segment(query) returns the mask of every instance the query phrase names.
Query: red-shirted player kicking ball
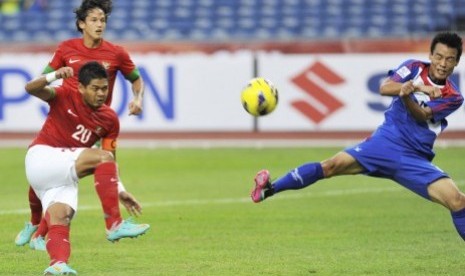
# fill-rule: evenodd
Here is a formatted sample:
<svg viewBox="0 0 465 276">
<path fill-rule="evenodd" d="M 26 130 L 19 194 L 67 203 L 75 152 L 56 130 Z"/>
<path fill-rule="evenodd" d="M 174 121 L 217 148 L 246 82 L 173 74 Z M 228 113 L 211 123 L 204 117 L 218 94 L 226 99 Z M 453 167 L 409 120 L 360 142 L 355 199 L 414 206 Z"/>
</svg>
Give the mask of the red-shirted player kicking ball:
<svg viewBox="0 0 465 276">
<path fill-rule="evenodd" d="M 63 86 L 54 88 L 47 85 L 56 78 L 66 78 L 73 75 L 73 68 L 63 67 L 54 72 L 39 77 L 26 84 L 26 92 L 48 103 L 50 110 L 46 120 L 37 136 L 28 149 L 25 160 L 26 176 L 31 186 L 40 200 L 45 211 L 44 217 L 49 229 L 46 246 L 51 261 L 44 273 L 53 275 L 60 274 L 76 274 L 78 273 L 67 265 L 70 255 L 70 223 L 77 209 L 78 179 L 94 173 L 94 181 L 105 215 L 105 221 L 108 232 L 107 238 L 112 241 L 127 237 L 136 237 L 143 234 L 151 227 L 147 224 L 135 224 L 129 220 L 123 220 L 120 213 L 118 198 L 118 178 L 117 165 L 115 160 L 116 140 L 119 134 L 119 121 L 116 113 L 105 104 L 108 94 L 109 83 L 106 69 L 99 62 L 89 62 L 82 66 L 78 75 L 78 92 Z M 140 213 L 141 207 L 132 195 L 124 190 L 126 206 Z M 95 142 L 102 139 L 102 149 L 92 148 Z"/>
<path fill-rule="evenodd" d="M 134 96 L 129 105 L 129 115 L 136 115 L 142 113 L 142 102 L 143 98 L 144 84 L 138 70 L 125 49 L 119 46 L 103 40 L 103 34 L 106 28 L 106 23 L 112 9 L 112 4 L 111 0 L 84 0 L 79 8 L 75 9 L 77 30 L 83 34 L 81 38 L 70 39 L 63 42 L 59 45 L 52 58 L 52 59 L 42 73 L 47 74 L 65 66 L 70 67 L 77 73 L 80 67 L 87 62 L 92 61 L 97 61 L 104 66 L 107 71 L 109 83 L 108 92 L 109 94 L 105 102 L 109 107 L 112 99 L 112 92 L 118 70 L 131 84 Z M 31 187 L 29 190 L 29 203 L 31 211 L 31 216 L 30 220 L 15 238 L 15 245 L 22 246 L 29 243 L 30 248 L 37 250 L 45 250 L 45 242 L 44 238 L 47 232 L 46 224 L 43 220 L 41 221 L 43 210 L 39 200 Z M 73 75 L 63 80 L 63 86 L 72 88 L 72 90 L 77 91 L 78 83 L 77 76 Z M 119 183 L 120 190 L 125 190 L 121 180 Z M 132 214 L 132 210 L 126 206 L 130 214 Z"/>
</svg>

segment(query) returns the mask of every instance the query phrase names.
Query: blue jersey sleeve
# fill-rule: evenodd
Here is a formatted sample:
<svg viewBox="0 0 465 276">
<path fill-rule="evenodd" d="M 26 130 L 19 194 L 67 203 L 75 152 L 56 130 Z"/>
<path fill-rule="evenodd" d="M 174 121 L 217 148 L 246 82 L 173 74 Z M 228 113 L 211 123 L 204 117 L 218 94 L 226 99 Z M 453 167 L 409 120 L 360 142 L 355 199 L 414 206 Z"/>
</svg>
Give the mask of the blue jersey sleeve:
<svg viewBox="0 0 465 276">
<path fill-rule="evenodd" d="M 398 68 L 391 70 L 388 71 L 388 75 L 392 81 L 403 83 L 414 78 L 418 73 L 421 66 L 424 65 L 424 62 L 417 60 L 410 59 L 403 62 Z"/>
<path fill-rule="evenodd" d="M 453 95 L 439 98 L 426 103 L 432 110 L 433 112 L 433 118 L 434 122 L 438 122 L 443 119 L 444 119 L 449 115 L 458 109 L 462 104 L 464 100 L 462 95 L 460 94 L 455 94 Z"/>
</svg>

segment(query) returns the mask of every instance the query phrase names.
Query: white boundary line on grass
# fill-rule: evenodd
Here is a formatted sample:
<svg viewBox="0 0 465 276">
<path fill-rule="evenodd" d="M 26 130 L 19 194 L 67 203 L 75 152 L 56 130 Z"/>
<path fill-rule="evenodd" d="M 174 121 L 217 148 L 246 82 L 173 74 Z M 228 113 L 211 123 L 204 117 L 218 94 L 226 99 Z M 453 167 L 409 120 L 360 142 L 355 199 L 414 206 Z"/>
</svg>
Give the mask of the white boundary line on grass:
<svg viewBox="0 0 465 276">
<path fill-rule="evenodd" d="M 176 139 L 172 140 L 158 139 L 120 139 L 117 144 L 123 148 L 146 148 L 150 149 L 163 148 L 179 149 L 180 148 L 202 148 L 204 149 L 230 147 L 237 148 L 264 148 L 283 147 L 287 148 L 298 147 L 338 147 L 342 148 L 359 143 L 364 139 L 294 139 L 291 138 L 287 139 L 200 139 Z M 0 139 L 0 148 L 15 147 L 27 148 L 32 139 Z M 438 139 L 435 144 L 435 148 L 441 148 L 465 146 L 465 139 Z"/>
<path fill-rule="evenodd" d="M 375 188 L 340 189 L 321 192 L 300 192 L 280 194 L 279 196 L 270 198 L 270 200 L 283 200 L 307 198 L 334 197 L 338 196 L 362 194 L 371 194 L 387 192 L 389 193 L 405 191 L 407 190 L 393 182 L 393 187 Z M 254 204 L 249 197 L 244 197 L 242 198 L 231 198 L 209 199 L 197 199 L 175 200 L 170 200 L 154 202 L 146 202 L 142 204 L 144 208 L 151 207 L 160 207 L 183 206 L 213 205 L 241 203 Z M 4 210 L 0 210 L 0 215 L 23 214 L 29 214 L 30 210 L 22 208 L 24 209 Z M 84 206 L 79 206 L 78 211 L 92 211 L 101 209 L 100 205 L 82 205 Z M 458 186 L 462 186 L 465 184 L 465 180 L 460 179 L 455 181 Z"/>
<path fill-rule="evenodd" d="M 271 198 L 271 200 L 284 200 L 304 198 L 327 197 L 360 194 L 371 193 L 394 192 L 402 191 L 403 189 L 399 187 L 392 187 L 390 188 L 373 188 L 340 190 L 336 190 L 321 192 L 313 192 L 280 194 L 279 196 Z M 249 196 L 242 198 L 231 198 L 209 199 L 197 199 L 175 200 L 170 200 L 155 202 L 148 202 L 142 203 L 144 208 L 151 207 L 191 206 L 206 205 L 213 205 L 241 203 L 253 204 Z M 4 210 L 0 210 L 0 215 L 21 214 L 29 214 L 30 210 L 22 208 L 24 209 Z M 102 206 L 98 205 L 84 205 L 78 207 L 78 212 L 81 211 L 100 210 Z"/>
</svg>

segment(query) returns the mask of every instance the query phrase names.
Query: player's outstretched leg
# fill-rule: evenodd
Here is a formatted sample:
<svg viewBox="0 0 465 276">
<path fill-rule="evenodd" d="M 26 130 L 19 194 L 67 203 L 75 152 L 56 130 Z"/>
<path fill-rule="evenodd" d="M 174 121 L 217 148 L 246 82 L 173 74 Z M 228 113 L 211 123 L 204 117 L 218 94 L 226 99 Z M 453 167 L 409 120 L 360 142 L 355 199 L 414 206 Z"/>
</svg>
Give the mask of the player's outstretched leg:
<svg viewBox="0 0 465 276">
<path fill-rule="evenodd" d="M 132 218 L 128 218 L 130 219 L 125 220 L 113 229 L 110 229 L 107 234 L 107 239 L 112 242 L 118 241 L 119 239 L 124 238 L 134 238 L 144 234 L 149 230 L 150 226 L 149 224 L 137 224 L 133 222 Z"/>
<path fill-rule="evenodd" d="M 323 169 L 321 163 L 316 162 L 314 163 L 307 163 L 296 168 L 272 183 L 270 181 L 270 174 L 266 169 L 258 172 L 255 178 L 255 187 L 251 195 L 253 201 L 257 203 L 262 201 L 266 198 L 282 191 L 301 189 L 306 187 L 324 177 Z"/>
<path fill-rule="evenodd" d="M 117 167 L 115 162 L 106 162 L 98 165 L 95 170 L 94 174 L 95 186 L 98 195 L 100 199 L 105 216 L 105 221 L 107 232 L 107 239 L 112 242 L 117 241 L 122 238 L 128 238 L 126 237 L 134 238 L 145 233 L 150 227 L 148 224 L 135 224 L 131 218 L 127 220 L 123 220 L 120 213 L 119 206 L 117 186 Z"/>
</svg>

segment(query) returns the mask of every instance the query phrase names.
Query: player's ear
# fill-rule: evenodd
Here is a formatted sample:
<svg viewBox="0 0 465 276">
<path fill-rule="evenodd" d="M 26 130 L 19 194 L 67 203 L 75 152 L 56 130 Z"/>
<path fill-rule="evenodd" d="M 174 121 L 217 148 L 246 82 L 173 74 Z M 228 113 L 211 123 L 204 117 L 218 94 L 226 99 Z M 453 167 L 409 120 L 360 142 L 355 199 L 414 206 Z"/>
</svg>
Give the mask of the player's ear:
<svg viewBox="0 0 465 276">
<path fill-rule="evenodd" d="M 85 26 L 85 22 L 81 20 L 77 20 L 79 21 L 77 22 L 80 29 L 83 30 Z"/>
<path fill-rule="evenodd" d="M 433 54 L 431 51 L 429 54 L 429 59 L 432 63 L 433 59 Z"/>
<path fill-rule="evenodd" d="M 81 83 L 79 83 L 78 88 L 80 94 L 84 94 L 85 90 L 85 86 Z"/>
</svg>

